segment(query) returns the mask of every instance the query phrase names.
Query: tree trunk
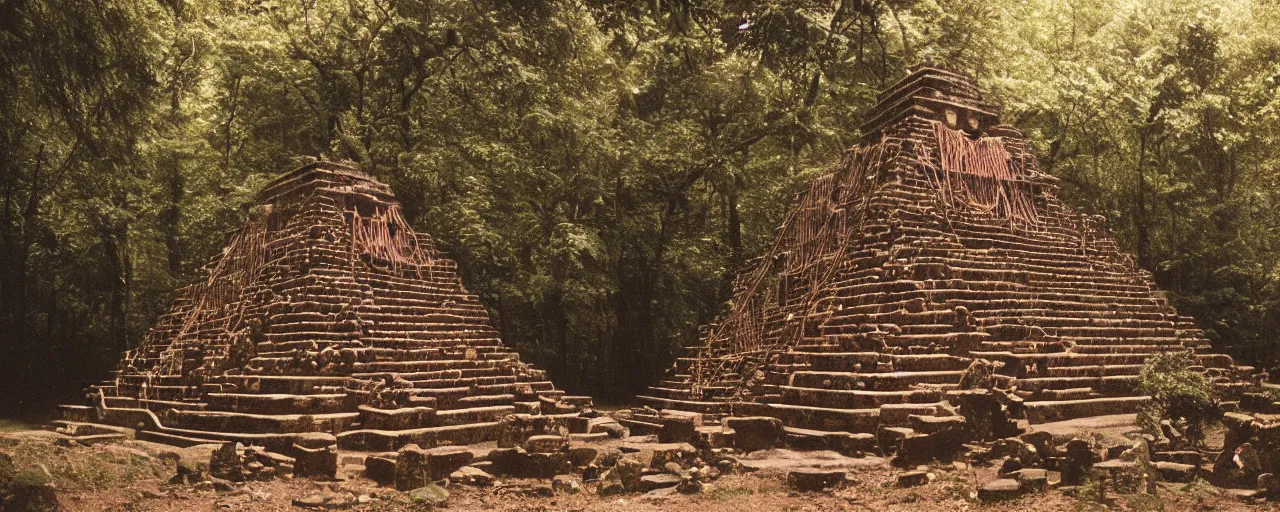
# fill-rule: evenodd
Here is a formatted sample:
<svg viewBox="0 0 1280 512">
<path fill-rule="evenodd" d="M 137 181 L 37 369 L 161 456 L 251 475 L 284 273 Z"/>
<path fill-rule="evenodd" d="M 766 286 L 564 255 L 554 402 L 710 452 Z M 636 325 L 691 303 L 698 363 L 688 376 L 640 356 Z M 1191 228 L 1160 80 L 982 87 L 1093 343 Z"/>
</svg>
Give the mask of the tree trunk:
<svg viewBox="0 0 1280 512">
<path fill-rule="evenodd" d="M 1137 168 L 1137 186 L 1135 208 L 1135 222 L 1137 230 L 1137 242 L 1136 253 L 1138 264 L 1141 268 L 1149 268 L 1147 260 L 1149 256 L 1149 238 L 1145 204 L 1145 177 L 1144 166 L 1147 141 L 1147 134 L 1145 128 L 1141 130 L 1139 158 Z"/>
</svg>

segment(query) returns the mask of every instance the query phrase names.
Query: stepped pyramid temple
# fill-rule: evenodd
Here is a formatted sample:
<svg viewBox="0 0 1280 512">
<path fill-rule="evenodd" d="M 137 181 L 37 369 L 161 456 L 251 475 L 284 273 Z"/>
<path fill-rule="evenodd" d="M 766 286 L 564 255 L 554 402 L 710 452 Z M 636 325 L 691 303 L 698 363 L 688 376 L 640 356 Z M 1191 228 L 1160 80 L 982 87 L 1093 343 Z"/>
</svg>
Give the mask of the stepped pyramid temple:
<svg viewBox="0 0 1280 512">
<path fill-rule="evenodd" d="M 793 436 L 888 432 L 899 437 L 932 432 L 956 418 L 952 404 L 962 409 L 975 387 L 997 388 L 1001 407 L 1032 423 L 1135 411 L 1150 399 L 1137 395 L 1137 376 L 1144 361 L 1160 352 L 1189 351 L 1221 390 L 1233 388 L 1252 369 L 1234 366 L 1231 357 L 1211 352 L 1208 341 L 1188 317 L 1178 315 L 1145 272 L 1107 236 L 1100 219 L 1075 212 L 1057 198 L 1058 180 L 1040 169 L 1019 131 L 1000 124 L 997 110 L 984 102 L 971 78 L 923 66 L 881 95 L 862 126 L 863 139 L 835 169 L 817 178 L 786 217 L 766 253 L 737 278 L 730 309 L 649 394 L 627 422 L 633 427 L 658 424 L 673 410 L 699 413 L 705 422 L 728 416 L 771 416 L 781 420 Z"/>
<path fill-rule="evenodd" d="M 516 415 L 574 415 L 591 404 L 590 398 L 566 396 L 501 342 L 485 308 L 462 285 L 454 262 L 439 255 L 429 236 L 413 232 L 388 186 L 348 166 L 318 161 L 277 178 L 260 193 L 251 221 L 231 236 L 228 246 L 204 268 L 201 280 L 179 291 L 170 311 L 162 316 L 137 349 L 127 352 L 113 380 L 91 387 L 88 406 L 63 406 L 67 426 L 112 425 L 136 429 L 137 438 L 181 445 L 232 441 L 287 452 L 326 446 L 360 450 L 393 450 L 410 443 L 426 447 L 493 440 L 500 435 L 502 419 Z"/>
</svg>

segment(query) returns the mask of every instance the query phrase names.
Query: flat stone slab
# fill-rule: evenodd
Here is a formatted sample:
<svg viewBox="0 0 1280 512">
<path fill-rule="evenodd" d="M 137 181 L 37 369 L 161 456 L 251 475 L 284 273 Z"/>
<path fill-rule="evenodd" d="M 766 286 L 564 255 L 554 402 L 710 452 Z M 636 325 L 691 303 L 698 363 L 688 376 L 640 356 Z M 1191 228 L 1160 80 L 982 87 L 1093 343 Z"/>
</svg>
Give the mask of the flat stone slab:
<svg viewBox="0 0 1280 512">
<path fill-rule="evenodd" d="M 829 470 L 810 468 L 803 468 L 790 471 L 787 478 L 787 485 L 798 491 L 805 492 L 811 492 L 840 487 L 847 482 L 847 472 L 840 470 Z"/>
<path fill-rule="evenodd" d="M 1021 495 L 1021 484 L 1016 480 L 1007 478 L 990 481 L 981 486 L 978 492 L 978 498 L 984 502 L 989 502 L 1013 499 Z"/>
</svg>

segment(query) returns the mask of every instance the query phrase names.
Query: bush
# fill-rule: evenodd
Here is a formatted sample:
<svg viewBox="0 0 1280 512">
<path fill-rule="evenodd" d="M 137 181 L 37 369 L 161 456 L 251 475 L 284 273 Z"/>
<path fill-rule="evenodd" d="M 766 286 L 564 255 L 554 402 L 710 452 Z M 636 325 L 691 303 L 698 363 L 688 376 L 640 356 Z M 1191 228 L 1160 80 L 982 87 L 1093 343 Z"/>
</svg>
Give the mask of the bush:
<svg viewBox="0 0 1280 512">
<path fill-rule="evenodd" d="M 1160 422 L 1167 419 L 1174 423 L 1190 442 L 1198 444 L 1203 441 L 1205 424 L 1216 417 L 1218 409 L 1214 399 L 1212 385 L 1204 375 L 1188 369 L 1198 364 L 1190 352 L 1160 354 L 1152 357 L 1143 367 L 1139 375 L 1139 392 L 1152 397 L 1152 402 L 1138 414 L 1139 425 L 1147 432 L 1157 437 L 1161 435 Z"/>
</svg>

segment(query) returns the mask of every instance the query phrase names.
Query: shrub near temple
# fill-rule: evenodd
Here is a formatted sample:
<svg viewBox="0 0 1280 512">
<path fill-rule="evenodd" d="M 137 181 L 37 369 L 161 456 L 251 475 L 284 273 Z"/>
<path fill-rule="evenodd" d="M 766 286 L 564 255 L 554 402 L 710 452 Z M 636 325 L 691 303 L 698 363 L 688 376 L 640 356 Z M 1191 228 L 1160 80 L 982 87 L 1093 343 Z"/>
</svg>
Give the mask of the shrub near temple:
<svg viewBox="0 0 1280 512">
<path fill-rule="evenodd" d="M 1169 420 L 1180 429 L 1189 441 L 1198 444 L 1204 439 L 1204 426 L 1207 421 L 1214 419 L 1218 409 L 1212 393 L 1212 385 L 1205 376 L 1190 369 L 1196 364 L 1190 352 L 1160 354 L 1153 357 L 1144 365 L 1139 375 L 1139 392 L 1152 397 L 1151 403 L 1138 414 L 1139 425 L 1146 431 L 1157 437 L 1161 435 L 1161 420 Z"/>
</svg>

